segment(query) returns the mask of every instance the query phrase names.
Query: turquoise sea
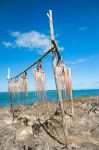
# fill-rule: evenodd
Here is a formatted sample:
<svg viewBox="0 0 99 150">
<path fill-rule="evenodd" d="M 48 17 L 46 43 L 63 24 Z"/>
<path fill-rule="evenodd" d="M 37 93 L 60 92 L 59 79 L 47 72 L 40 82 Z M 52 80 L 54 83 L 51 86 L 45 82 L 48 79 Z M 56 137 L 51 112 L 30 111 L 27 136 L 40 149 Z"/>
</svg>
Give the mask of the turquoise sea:
<svg viewBox="0 0 99 150">
<path fill-rule="evenodd" d="M 31 105 L 36 101 L 38 100 L 35 98 L 35 92 L 29 92 L 27 100 L 26 98 L 25 98 L 23 94 L 18 96 L 16 96 L 18 97 L 13 99 L 13 103 L 16 105 Z M 73 90 L 73 97 L 75 98 L 83 96 L 99 96 L 99 89 L 91 89 L 89 90 Z M 10 105 L 10 100 L 7 92 L 0 92 L 0 107 L 6 107 Z M 48 91 L 47 92 L 47 98 L 48 100 L 57 101 L 57 95 L 55 90 L 50 90 Z"/>
</svg>

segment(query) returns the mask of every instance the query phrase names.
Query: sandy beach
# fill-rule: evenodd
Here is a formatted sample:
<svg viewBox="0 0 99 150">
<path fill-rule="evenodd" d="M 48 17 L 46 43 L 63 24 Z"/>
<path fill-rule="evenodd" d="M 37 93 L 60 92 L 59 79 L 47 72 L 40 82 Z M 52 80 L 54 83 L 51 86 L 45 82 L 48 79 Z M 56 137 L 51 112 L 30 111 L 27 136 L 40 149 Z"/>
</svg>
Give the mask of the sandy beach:
<svg viewBox="0 0 99 150">
<path fill-rule="evenodd" d="M 9 108 L 4 108 L 0 109 L 0 150 L 54 150 L 67 149 L 65 148 L 64 147 L 64 138 L 62 129 L 61 125 L 61 113 L 59 109 L 58 104 L 48 101 L 44 101 L 41 106 L 39 102 L 31 106 L 16 106 L 14 107 L 14 111 L 13 118 Z M 79 150 L 98 150 L 99 148 L 99 97 L 97 96 L 95 97 L 82 97 L 75 99 L 74 100 L 74 108 L 75 116 L 72 118 L 69 113 L 66 112 L 66 117 L 68 132 L 68 149 Z M 69 106 L 69 101 L 64 101 L 64 105 L 66 111 Z"/>
</svg>

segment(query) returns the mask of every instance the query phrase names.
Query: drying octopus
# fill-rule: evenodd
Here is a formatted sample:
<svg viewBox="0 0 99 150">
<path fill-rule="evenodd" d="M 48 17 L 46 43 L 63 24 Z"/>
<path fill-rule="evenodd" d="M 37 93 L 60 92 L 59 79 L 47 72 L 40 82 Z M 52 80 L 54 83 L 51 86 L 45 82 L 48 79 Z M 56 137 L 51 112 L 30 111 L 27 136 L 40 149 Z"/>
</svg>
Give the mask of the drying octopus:
<svg viewBox="0 0 99 150">
<path fill-rule="evenodd" d="M 41 97 L 39 98 L 44 98 L 46 94 L 45 90 L 46 92 L 45 87 L 45 74 L 41 67 L 37 66 L 39 67 L 36 67 L 33 71 L 34 78 L 35 84 L 35 92 L 36 96 Z"/>
<path fill-rule="evenodd" d="M 11 82 L 13 81 L 9 81 L 8 84 L 8 90 L 9 94 L 12 93 L 13 95 L 13 96 L 17 94 L 19 90 L 19 83 L 17 81 Z"/>
<path fill-rule="evenodd" d="M 65 66 L 63 62 L 62 62 L 58 64 L 57 64 L 56 68 L 56 72 L 57 76 L 60 86 L 60 90 L 65 92 L 65 95 L 66 93 L 69 97 L 71 95 L 72 85 L 71 78 L 70 77 L 70 73 L 69 69 Z"/>
<path fill-rule="evenodd" d="M 26 75 L 22 74 L 20 81 L 20 91 L 25 93 L 25 96 L 29 95 L 28 94 L 28 77 L 27 79 Z"/>
</svg>

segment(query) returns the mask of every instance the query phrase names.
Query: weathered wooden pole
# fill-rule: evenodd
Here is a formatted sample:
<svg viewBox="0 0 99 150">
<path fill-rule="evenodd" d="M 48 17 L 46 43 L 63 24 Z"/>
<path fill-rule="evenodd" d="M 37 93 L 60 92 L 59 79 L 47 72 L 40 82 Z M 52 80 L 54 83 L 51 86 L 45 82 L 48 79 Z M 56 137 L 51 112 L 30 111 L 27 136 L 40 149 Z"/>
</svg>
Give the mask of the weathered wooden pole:
<svg viewBox="0 0 99 150">
<path fill-rule="evenodd" d="M 12 114 L 13 112 L 13 101 L 12 96 L 11 89 L 8 89 L 10 102 L 10 110 Z M 8 74 L 7 78 L 8 82 L 8 88 L 9 88 L 10 80 L 11 79 L 10 74 L 10 68 L 8 68 Z M 10 86 L 10 88 L 11 88 L 11 87 Z"/>
<path fill-rule="evenodd" d="M 60 107 L 62 116 L 62 121 L 63 129 L 65 140 L 66 149 L 68 147 L 67 143 L 67 139 L 68 135 L 66 121 L 64 110 L 63 99 L 62 101 L 62 96 L 59 83 L 58 80 L 57 74 L 56 71 L 56 50 L 55 48 L 52 52 L 52 62 L 54 74 L 55 81 L 57 93 Z M 50 9 L 48 13 L 49 14 L 47 14 L 49 18 L 50 30 L 50 35 L 52 46 L 54 46 L 53 44 L 53 40 L 55 44 L 54 34 L 53 25 L 52 15 L 52 11 Z"/>
</svg>

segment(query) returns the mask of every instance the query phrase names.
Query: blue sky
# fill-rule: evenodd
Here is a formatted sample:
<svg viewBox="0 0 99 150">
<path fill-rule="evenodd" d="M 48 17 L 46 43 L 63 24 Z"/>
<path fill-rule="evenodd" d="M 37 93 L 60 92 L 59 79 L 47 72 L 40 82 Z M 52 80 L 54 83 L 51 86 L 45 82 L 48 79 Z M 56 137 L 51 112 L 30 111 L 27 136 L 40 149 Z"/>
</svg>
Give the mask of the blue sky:
<svg viewBox="0 0 99 150">
<path fill-rule="evenodd" d="M 53 12 L 53 17 L 55 36 L 57 42 L 62 56 L 65 63 L 71 68 L 72 74 L 73 85 L 73 89 L 82 89 L 99 88 L 99 1 L 97 0 L 59 0 L 61 1 L 55 0 L 0 0 L 0 91 L 7 91 L 7 68 L 10 67 L 11 69 L 11 76 L 15 75 L 27 67 L 43 54 L 50 45 L 49 42 L 50 35 L 49 32 L 49 24 L 47 15 L 46 14 L 50 8 Z M 52 70 L 51 61 L 51 54 L 44 59 L 42 63 L 44 69 L 46 73 L 46 85 L 47 89 L 55 89 L 55 87 Z M 32 73 L 33 69 L 28 72 L 29 84 L 29 90 L 34 90 L 33 77 Z"/>
</svg>

